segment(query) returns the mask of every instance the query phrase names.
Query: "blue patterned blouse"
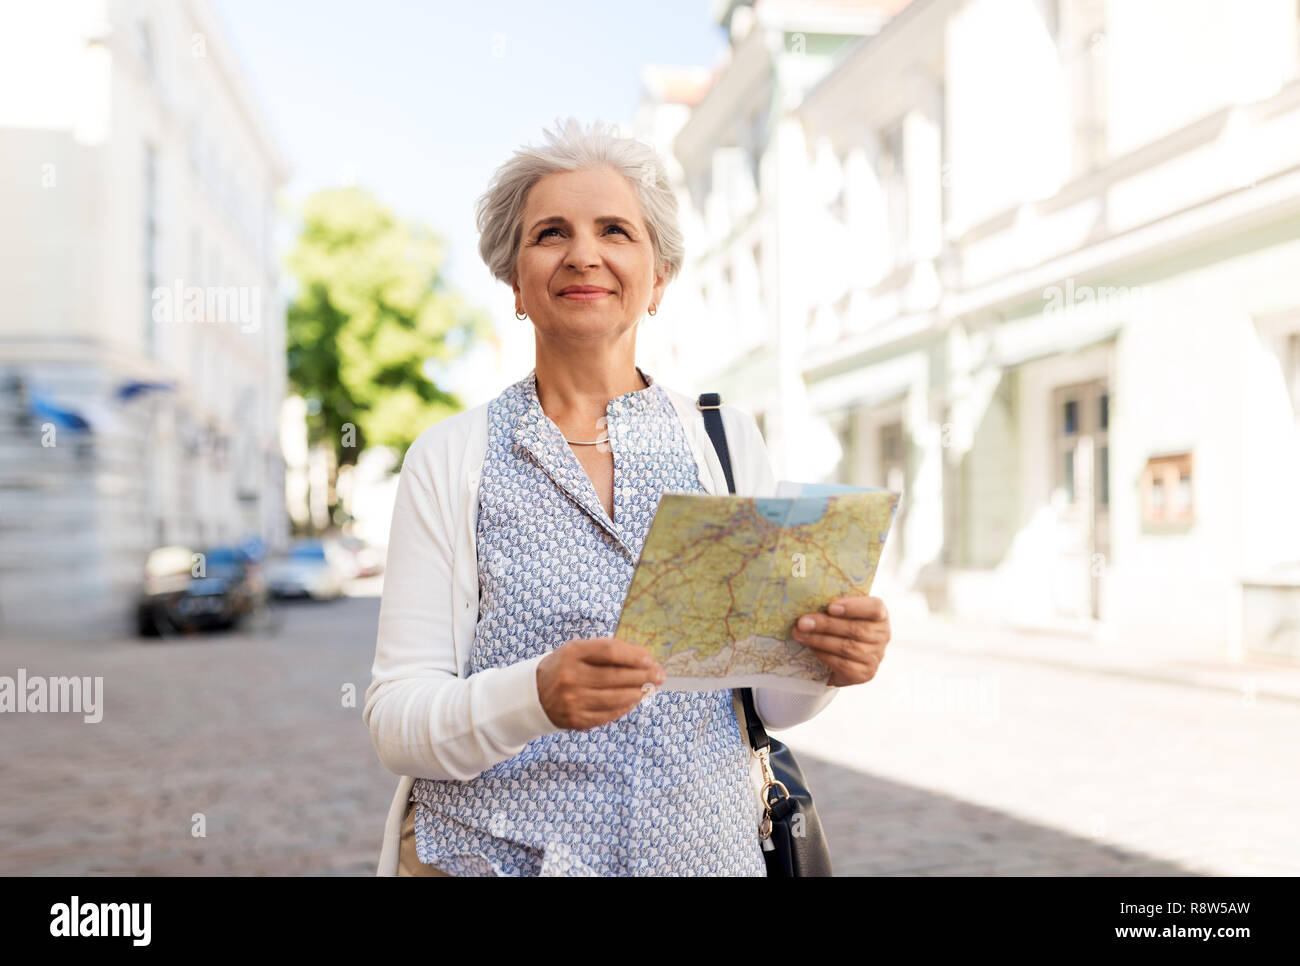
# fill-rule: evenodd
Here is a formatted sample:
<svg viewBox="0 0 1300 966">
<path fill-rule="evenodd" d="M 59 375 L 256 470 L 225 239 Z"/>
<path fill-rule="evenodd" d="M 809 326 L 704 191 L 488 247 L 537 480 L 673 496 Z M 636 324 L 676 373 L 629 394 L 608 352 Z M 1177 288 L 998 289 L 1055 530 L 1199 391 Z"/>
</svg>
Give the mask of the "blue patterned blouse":
<svg viewBox="0 0 1300 966">
<path fill-rule="evenodd" d="M 620 719 L 586 731 L 562 730 L 534 739 L 519 753 L 467 781 L 416 779 L 412 792 L 418 857 L 453 875 L 705 875 L 766 876 L 757 829 L 762 810 L 749 779 L 749 751 L 739 728 L 730 690 L 656 693 Z M 480 611 L 469 671 L 509 665 L 552 650 L 570 639 L 613 635 L 643 541 L 663 491 L 705 492 L 682 425 L 667 393 L 642 371 L 648 387 L 610 400 L 605 428 L 614 457 L 613 521 L 606 513 L 583 466 L 538 401 L 534 369 L 489 404 L 487 449 L 480 486 L 477 540 L 480 588 Z"/>
</svg>

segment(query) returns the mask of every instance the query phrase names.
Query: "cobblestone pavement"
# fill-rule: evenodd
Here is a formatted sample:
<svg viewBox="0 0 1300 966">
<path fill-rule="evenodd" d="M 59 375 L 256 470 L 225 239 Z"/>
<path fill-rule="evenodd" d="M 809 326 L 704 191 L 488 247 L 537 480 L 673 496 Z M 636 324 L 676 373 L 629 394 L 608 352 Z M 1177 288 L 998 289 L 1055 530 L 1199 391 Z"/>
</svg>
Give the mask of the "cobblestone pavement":
<svg viewBox="0 0 1300 966">
<path fill-rule="evenodd" d="M 815 720 L 777 734 L 799 754 L 837 859 L 836 874 L 979 875 L 1300 875 L 1300 837 L 1295 830 L 1300 777 L 1295 748 L 1300 741 L 1300 704 L 1293 701 L 961 652 L 945 643 L 913 641 L 896 620 L 894 639 L 876 680 L 844 691 Z"/>
<path fill-rule="evenodd" d="M 830 837 L 838 874 L 967 875 L 1300 874 L 1300 840 L 1293 821 L 1300 784 L 1294 750 L 1300 730 L 1300 704 L 962 653 L 907 639 L 898 627 L 888 657 L 875 682 L 843 691 L 818 719 L 778 734 L 799 753 Z M 272 638 L 225 634 L 164 641 L 44 642 L 0 645 L 0 674 L 104 676 L 104 718 L 92 726 L 75 714 L 4 714 L 0 719 L 0 874 L 354 874 L 371 875 L 396 778 L 379 764 L 359 715 L 374 649 L 377 598 L 350 598 L 327 604 L 291 604 L 282 633 Z M 344 687 L 355 686 L 355 706 L 344 706 Z M 206 835 L 191 834 L 201 812 Z"/>
<path fill-rule="evenodd" d="M 74 714 L 6 714 L 0 717 L 0 779 L 7 791 L 0 805 L 0 874 L 224 874 L 374 874 L 385 816 L 398 780 L 379 764 L 360 714 L 373 660 L 378 598 L 345 598 L 328 603 L 287 603 L 285 624 L 275 638 L 219 634 L 157 641 L 131 640 L 0 647 L 0 673 L 13 675 L 17 665 L 34 674 L 103 675 L 104 720 L 90 725 Z M 195 813 L 206 817 L 206 836 L 192 835 Z M 355 685 L 355 706 L 344 707 L 343 687 Z"/>
</svg>

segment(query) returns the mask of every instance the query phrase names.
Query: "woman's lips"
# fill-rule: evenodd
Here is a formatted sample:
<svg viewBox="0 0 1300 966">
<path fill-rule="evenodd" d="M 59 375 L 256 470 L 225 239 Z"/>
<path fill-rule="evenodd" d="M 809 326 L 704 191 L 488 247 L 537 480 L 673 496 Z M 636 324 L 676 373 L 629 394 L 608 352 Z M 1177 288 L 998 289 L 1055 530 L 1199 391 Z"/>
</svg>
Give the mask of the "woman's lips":
<svg viewBox="0 0 1300 966">
<path fill-rule="evenodd" d="M 607 296 L 613 293 L 603 291 L 573 291 L 562 293 L 561 297 L 578 301 L 593 301 Z"/>
</svg>

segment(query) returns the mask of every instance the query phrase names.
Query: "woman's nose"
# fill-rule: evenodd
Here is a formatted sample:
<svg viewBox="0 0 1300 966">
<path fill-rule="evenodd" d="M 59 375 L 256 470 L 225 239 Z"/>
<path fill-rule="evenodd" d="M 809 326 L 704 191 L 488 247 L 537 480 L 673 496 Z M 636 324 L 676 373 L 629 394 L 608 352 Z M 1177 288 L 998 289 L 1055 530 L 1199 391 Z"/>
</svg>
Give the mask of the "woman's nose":
<svg viewBox="0 0 1300 966">
<path fill-rule="evenodd" d="M 567 254 L 566 265 L 571 268 L 579 268 L 594 267 L 599 264 L 599 260 L 595 240 L 579 233 L 574 238 Z"/>
</svg>

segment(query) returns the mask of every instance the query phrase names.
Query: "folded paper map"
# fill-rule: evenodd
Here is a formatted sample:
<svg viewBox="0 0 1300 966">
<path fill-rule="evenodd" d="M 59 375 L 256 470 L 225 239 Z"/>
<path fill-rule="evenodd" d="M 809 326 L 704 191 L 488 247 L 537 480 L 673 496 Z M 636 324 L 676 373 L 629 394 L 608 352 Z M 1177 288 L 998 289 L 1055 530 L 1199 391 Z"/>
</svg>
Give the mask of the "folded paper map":
<svg viewBox="0 0 1300 966">
<path fill-rule="evenodd" d="M 721 496 L 664 492 L 647 533 L 614 637 L 648 648 L 665 670 L 664 689 L 697 690 L 761 686 L 808 692 L 824 691 L 832 672 L 814 653 L 788 635 L 799 615 L 820 611 L 837 597 L 869 594 L 876 569 L 901 494 L 887 489 L 781 481 L 775 497 Z"/>
</svg>

